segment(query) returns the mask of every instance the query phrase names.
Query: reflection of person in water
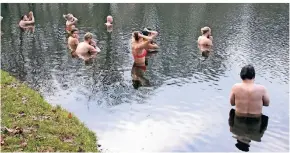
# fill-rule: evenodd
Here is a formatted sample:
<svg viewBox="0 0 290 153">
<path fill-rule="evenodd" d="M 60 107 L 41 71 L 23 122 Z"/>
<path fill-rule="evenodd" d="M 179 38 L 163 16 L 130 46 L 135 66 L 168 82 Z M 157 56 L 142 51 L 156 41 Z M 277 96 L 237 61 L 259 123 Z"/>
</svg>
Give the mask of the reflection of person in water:
<svg viewBox="0 0 290 153">
<path fill-rule="evenodd" d="M 261 142 L 261 138 L 262 138 L 264 133 L 267 128 L 268 122 L 268 116 L 264 115 L 262 115 L 258 117 L 249 117 L 241 116 L 237 115 L 234 109 L 231 109 L 229 115 L 229 121 L 230 131 L 236 136 L 232 136 L 236 139 L 237 139 L 237 143 L 235 145 L 237 148 L 243 151 L 249 151 L 250 144 L 251 140 L 259 142 Z"/>
<path fill-rule="evenodd" d="M 144 66 L 140 66 L 135 63 L 134 62 L 132 68 L 131 72 L 132 80 L 133 84 L 132 84 L 135 89 L 137 89 L 142 86 L 148 86 L 150 85 L 149 80 L 144 77 L 144 73 L 146 72 L 147 63 L 148 65 L 147 58 L 145 62 L 146 64 Z"/>
</svg>

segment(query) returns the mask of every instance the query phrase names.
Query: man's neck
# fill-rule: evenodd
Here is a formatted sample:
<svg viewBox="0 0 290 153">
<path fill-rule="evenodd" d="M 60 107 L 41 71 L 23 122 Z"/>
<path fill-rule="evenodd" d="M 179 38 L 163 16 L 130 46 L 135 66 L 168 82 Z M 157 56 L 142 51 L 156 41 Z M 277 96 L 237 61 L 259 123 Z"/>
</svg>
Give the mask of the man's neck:
<svg viewBox="0 0 290 153">
<path fill-rule="evenodd" d="M 242 80 L 243 83 L 248 84 L 253 84 L 254 83 L 254 79 L 248 80 L 249 79 L 246 80 Z"/>
</svg>

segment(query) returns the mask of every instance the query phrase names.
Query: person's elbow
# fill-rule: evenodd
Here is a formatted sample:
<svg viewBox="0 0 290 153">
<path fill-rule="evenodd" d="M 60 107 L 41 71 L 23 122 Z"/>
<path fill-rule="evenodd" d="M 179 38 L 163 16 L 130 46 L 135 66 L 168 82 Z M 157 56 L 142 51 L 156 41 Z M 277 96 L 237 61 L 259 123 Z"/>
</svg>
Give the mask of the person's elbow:
<svg viewBox="0 0 290 153">
<path fill-rule="evenodd" d="M 270 102 L 268 100 L 267 102 L 263 102 L 263 106 L 268 107 Z"/>
<path fill-rule="evenodd" d="M 235 106 L 235 102 L 231 101 L 230 104 L 231 102 L 231 106 Z"/>
</svg>

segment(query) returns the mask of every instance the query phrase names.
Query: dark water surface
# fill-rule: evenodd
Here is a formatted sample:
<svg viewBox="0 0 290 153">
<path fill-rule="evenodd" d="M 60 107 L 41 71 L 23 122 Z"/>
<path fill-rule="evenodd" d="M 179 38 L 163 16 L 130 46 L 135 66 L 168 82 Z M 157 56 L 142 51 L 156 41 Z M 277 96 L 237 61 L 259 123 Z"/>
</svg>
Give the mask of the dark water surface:
<svg viewBox="0 0 290 153">
<path fill-rule="evenodd" d="M 269 117 L 268 127 L 261 142 L 252 141 L 250 151 L 289 151 L 289 106 L 288 102 L 289 50 L 289 4 L 284 4 L 1 4 L 2 27 L 1 52 L 1 67 L 40 92 L 51 104 L 59 104 L 76 115 L 91 129 L 97 133 L 99 141 L 103 148 L 113 152 L 120 151 L 239 151 L 235 146 L 236 140 L 232 136 L 228 122 L 230 108 L 229 93 L 233 84 L 240 81 L 239 74 L 241 67 L 249 63 L 254 65 L 256 69 L 256 82 L 266 86 L 270 95 L 271 102 L 270 106 L 262 111 Z M 129 39 L 133 30 L 141 30 L 145 25 L 157 30 L 160 34 L 156 41 L 161 47 L 160 52 L 149 58 L 145 79 L 149 80 L 151 86 L 134 89 L 132 85 L 131 71 L 133 60 L 130 51 Z M 71 58 L 65 43 L 66 39 L 64 33 L 65 21 L 61 15 L 69 12 L 73 13 L 79 20 L 77 26 L 80 30 L 81 38 L 87 30 L 94 34 L 102 51 L 93 64 L 86 67 L 82 61 Z M 200 28 L 207 25 L 211 27 L 214 40 L 214 52 L 208 59 L 204 60 L 197 48 L 196 41 L 200 33 Z M 34 11 L 36 22 L 35 33 L 21 32 L 17 25 L 21 15 L 31 10 Z M 104 27 L 105 17 L 110 14 L 114 17 L 114 29 L 112 33 L 108 33 Z"/>
</svg>

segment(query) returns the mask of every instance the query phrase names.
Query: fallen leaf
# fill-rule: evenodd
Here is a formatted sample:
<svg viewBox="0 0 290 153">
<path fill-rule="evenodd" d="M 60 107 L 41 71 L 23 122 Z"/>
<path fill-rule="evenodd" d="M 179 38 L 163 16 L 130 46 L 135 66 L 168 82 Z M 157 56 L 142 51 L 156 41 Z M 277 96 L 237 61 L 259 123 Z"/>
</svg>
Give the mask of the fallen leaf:
<svg viewBox="0 0 290 153">
<path fill-rule="evenodd" d="M 26 103 L 28 99 L 26 97 L 22 97 L 22 103 L 25 104 Z"/>
<path fill-rule="evenodd" d="M 70 113 L 69 112 L 68 118 L 72 119 L 70 118 L 72 118 L 72 114 Z"/>
</svg>

